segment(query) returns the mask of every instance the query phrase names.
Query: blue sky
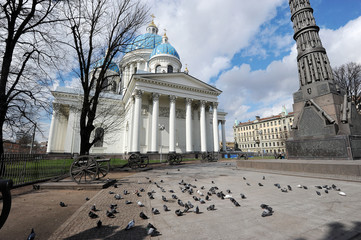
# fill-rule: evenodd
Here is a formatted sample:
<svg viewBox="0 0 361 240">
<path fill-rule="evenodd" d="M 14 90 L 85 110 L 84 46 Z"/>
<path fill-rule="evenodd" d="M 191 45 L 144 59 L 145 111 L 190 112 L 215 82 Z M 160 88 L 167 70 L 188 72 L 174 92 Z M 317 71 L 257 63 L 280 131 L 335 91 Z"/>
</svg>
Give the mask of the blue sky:
<svg viewBox="0 0 361 240">
<path fill-rule="evenodd" d="M 242 121 L 253 120 L 256 115 L 266 117 L 280 113 L 283 105 L 292 112 L 292 95 L 299 87 L 298 81 L 296 57 L 297 53 L 294 40 L 288 0 L 259 0 L 255 1 L 245 0 L 144 0 L 151 8 L 151 13 L 156 16 L 155 23 L 158 27 L 161 36 L 167 28 L 167 35 L 171 44 L 178 50 L 184 70 L 186 63 L 191 75 L 203 81 L 211 84 L 223 91 L 219 99 L 219 108 L 223 109 L 228 112 L 226 126 L 228 142 L 233 140 L 233 127 L 235 120 Z M 317 25 L 321 28 L 320 34 L 323 45 L 326 48 L 332 67 L 353 61 L 361 64 L 361 0 L 310 0 L 314 13 Z M 65 86 L 76 86 L 74 79 L 69 79 Z M 144 33 L 146 26 L 140 29 L 139 35 Z"/>
</svg>

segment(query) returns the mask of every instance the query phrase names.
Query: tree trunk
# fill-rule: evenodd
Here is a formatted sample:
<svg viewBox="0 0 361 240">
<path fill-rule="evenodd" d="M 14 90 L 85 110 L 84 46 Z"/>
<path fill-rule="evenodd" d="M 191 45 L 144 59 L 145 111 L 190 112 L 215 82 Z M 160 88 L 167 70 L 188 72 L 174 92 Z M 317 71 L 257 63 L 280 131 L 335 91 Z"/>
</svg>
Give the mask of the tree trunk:
<svg viewBox="0 0 361 240">
<path fill-rule="evenodd" d="M 1 128 L 0 135 L 0 177 L 4 176 L 5 170 L 5 165 L 3 156 L 4 152 L 4 148 L 3 143 L 4 143 L 3 138 L 3 130 L 2 132 L 4 121 L 4 116 L 3 118 L 1 113 L 0 115 L 0 130 Z"/>
</svg>

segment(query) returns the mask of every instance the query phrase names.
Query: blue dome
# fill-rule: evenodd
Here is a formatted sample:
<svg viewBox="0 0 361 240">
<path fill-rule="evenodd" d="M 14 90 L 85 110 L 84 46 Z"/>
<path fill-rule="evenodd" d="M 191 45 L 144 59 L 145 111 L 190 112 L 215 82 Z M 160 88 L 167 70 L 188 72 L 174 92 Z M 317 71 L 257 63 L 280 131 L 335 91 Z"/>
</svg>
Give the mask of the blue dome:
<svg viewBox="0 0 361 240">
<path fill-rule="evenodd" d="M 118 65 L 113 62 L 112 61 L 109 65 L 108 70 L 109 70 L 119 73 L 120 71 Z M 104 56 L 103 58 L 99 60 L 93 64 L 91 65 L 91 69 L 93 69 L 98 68 L 102 66 L 104 62 Z"/>
<path fill-rule="evenodd" d="M 153 49 L 159 45 L 162 41 L 162 37 L 156 34 L 148 33 L 137 36 L 134 40 L 132 40 L 130 45 L 128 46 L 127 47 L 125 51 L 126 53 L 130 52 L 134 50 L 141 49 Z"/>
<path fill-rule="evenodd" d="M 163 43 L 154 48 L 150 56 L 151 59 L 154 56 L 162 54 L 167 54 L 172 55 L 179 59 L 181 59 L 180 58 L 177 52 L 173 46 L 171 44 L 167 43 Z"/>
</svg>

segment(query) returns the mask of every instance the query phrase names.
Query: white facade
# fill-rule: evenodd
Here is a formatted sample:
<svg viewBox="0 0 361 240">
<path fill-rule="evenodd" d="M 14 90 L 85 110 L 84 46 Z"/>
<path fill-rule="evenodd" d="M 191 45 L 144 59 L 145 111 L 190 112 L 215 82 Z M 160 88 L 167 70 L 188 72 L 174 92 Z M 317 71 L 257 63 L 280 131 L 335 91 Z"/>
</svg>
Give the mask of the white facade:
<svg viewBox="0 0 361 240">
<path fill-rule="evenodd" d="M 219 151 L 219 140 L 225 141 L 224 125 L 226 113 L 218 109 L 218 96 L 222 94 L 220 90 L 201 81 L 184 72 L 180 72 L 182 66 L 177 51 L 168 43 L 168 39 L 164 34 L 161 44 L 157 29 L 153 22 L 147 28 L 148 36 L 154 37 L 154 42 L 158 41 L 157 46 L 148 46 L 144 37 L 140 40 L 139 48 L 128 51 L 118 65 L 121 73 L 119 79 L 115 79 L 111 91 L 103 94 L 96 123 L 96 128 L 109 129 L 104 131 L 103 141 L 93 146 L 90 153 L 122 154 L 131 152 L 152 153 L 167 153 L 171 152 L 186 153 L 212 151 Z M 54 109 L 49 136 L 47 152 L 72 153 L 79 153 L 80 149 L 79 120 L 79 106 L 81 95 L 76 89 L 60 88 L 52 92 L 54 97 Z M 221 134 L 218 133 L 222 122 Z M 106 110 L 107 114 L 99 113 Z"/>
</svg>

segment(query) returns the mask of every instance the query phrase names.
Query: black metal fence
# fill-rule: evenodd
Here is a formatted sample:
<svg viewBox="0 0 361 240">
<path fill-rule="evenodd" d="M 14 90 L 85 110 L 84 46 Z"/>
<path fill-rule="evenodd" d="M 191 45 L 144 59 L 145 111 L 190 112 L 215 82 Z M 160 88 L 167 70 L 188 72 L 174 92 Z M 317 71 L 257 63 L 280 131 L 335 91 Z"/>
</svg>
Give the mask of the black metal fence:
<svg viewBox="0 0 361 240">
<path fill-rule="evenodd" d="M 3 154 L 0 158 L 0 178 L 7 179 L 12 179 L 15 187 L 23 185 L 37 182 L 61 176 L 68 173 L 70 166 L 73 161 L 69 155 L 65 155 L 61 157 L 52 157 L 46 154 Z"/>
</svg>

